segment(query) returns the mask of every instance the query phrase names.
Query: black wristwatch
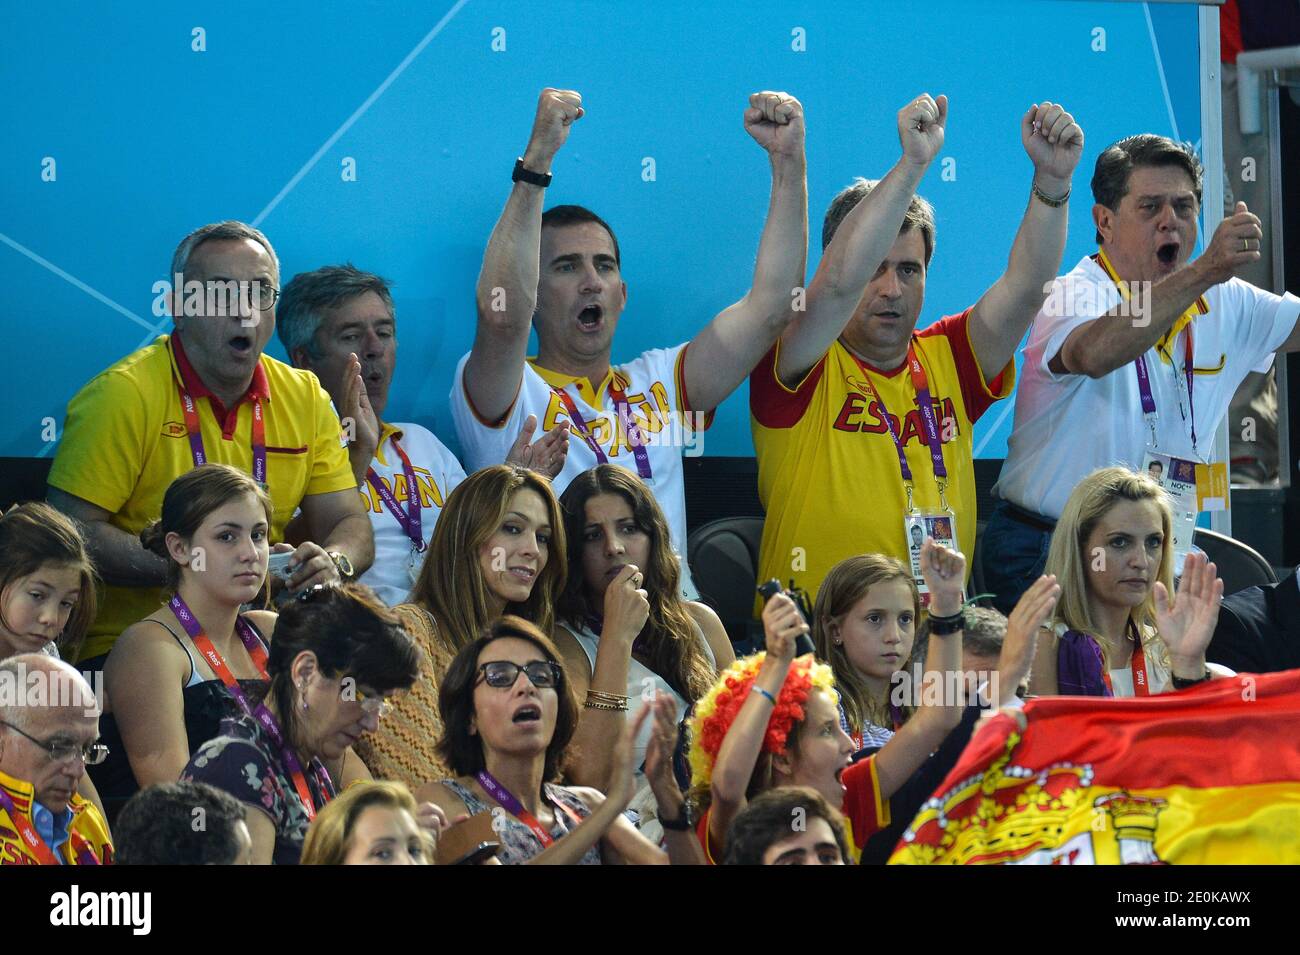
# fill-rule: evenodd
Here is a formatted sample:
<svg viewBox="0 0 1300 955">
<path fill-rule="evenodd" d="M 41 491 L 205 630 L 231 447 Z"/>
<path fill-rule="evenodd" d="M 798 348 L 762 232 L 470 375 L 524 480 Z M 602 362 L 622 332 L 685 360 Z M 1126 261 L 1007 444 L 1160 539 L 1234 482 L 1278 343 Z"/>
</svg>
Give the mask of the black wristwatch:
<svg viewBox="0 0 1300 955">
<path fill-rule="evenodd" d="M 524 182 L 546 188 L 552 182 L 552 173 L 538 173 L 528 169 L 524 165 L 524 161 L 521 156 L 516 161 L 512 175 L 512 182 Z"/>
<path fill-rule="evenodd" d="M 1175 690 L 1180 690 L 1192 687 L 1211 679 L 1211 675 L 1207 668 L 1202 677 L 1195 679 L 1189 679 L 1181 678 L 1175 675 L 1172 676 L 1172 684 Z"/>
<path fill-rule="evenodd" d="M 677 819 L 671 820 L 659 815 L 659 822 L 663 829 L 674 831 L 691 831 L 693 827 L 690 818 L 689 810 L 685 804 L 681 808 L 681 816 Z"/>
</svg>

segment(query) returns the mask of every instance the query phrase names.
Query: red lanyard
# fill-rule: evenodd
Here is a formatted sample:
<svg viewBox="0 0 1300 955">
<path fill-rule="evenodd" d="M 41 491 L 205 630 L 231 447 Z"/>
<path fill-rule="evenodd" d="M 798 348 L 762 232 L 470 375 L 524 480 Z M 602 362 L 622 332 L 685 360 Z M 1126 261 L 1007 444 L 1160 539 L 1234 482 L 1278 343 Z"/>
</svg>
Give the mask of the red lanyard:
<svg viewBox="0 0 1300 955">
<path fill-rule="evenodd" d="M 525 809 L 518 799 L 486 770 L 482 770 L 476 776 L 479 783 L 489 795 L 527 827 L 545 848 L 553 844 L 554 838 L 541 824 L 539 820 Z M 565 813 L 575 825 L 581 822 L 567 806 L 555 802 L 555 808 Z"/>
<path fill-rule="evenodd" d="M 265 433 L 265 426 L 260 398 L 251 396 L 250 401 L 252 408 L 252 444 L 253 478 L 264 487 L 266 486 L 267 460 Z M 195 399 L 188 393 L 183 383 L 177 383 L 186 428 L 189 438 L 194 466 L 202 466 L 207 460 L 201 434 L 201 425 L 197 410 Z"/>
<path fill-rule="evenodd" d="M 653 476 L 643 436 L 639 427 L 632 418 L 626 394 L 618 384 L 616 378 L 612 378 L 608 389 L 614 403 L 619 426 L 626 432 L 629 444 L 632 448 L 639 476 L 648 482 Z M 570 395 L 562 388 L 554 388 L 554 392 L 561 400 L 575 429 L 591 449 L 600 464 L 607 463 L 608 457 L 592 435 L 580 411 Z M 617 433 L 612 444 L 617 447 Z"/>
<path fill-rule="evenodd" d="M 427 546 L 422 537 L 422 523 L 421 500 L 413 467 L 407 455 L 394 436 L 390 441 L 401 460 L 407 487 L 408 503 L 405 509 L 372 468 L 368 468 L 366 474 L 367 481 L 380 497 L 386 507 L 410 539 L 417 552 L 423 552 Z"/>
<path fill-rule="evenodd" d="M 229 667 L 203 631 L 183 600 L 176 594 L 169 600 L 169 606 L 182 624 L 191 639 L 244 712 L 259 721 L 278 748 L 309 820 L 315 820 L 316 808 L 300 762 L 286 742 L 277 722 L 264 703 L 252 707 Z M 241 618 L 237 623 L 237 631 L 264 680 L 269 678 L 266 670 L 267 654 L 248 624 Z M 317 770 L 317 780 L 328 801 L 330 789 L 321 778 L 321 773 Z"/>
<path fill-rule="evenodd" d="M 26 816 L 19 812 L 9 794 L 0 785 L 0 810 L 6 812 L 23 842 L 36 857 L 40 865 L 59 865 L 60 861 L 52 850 L 46 843 Z M 77 833 L 69 831 L 69 837 L 79 865 L 98 865 L 99 861 L 88 841 Z"/>
<path fill-rule="evenodd" d="M 1144 697 L 1152 695 L 1149 683 L 1144 652 L 1140 638 L 1135 633 L 1136 644 L 1132 652 L 1130 667 L 1133 679 L 1134 695 Z M 1103 679 L 1112 696 L 1114 692 L 1109 672 L 1103 672 Z"/>
<path fill-rule="evenodd" d="M 213 671 L 228 689 L 246 714 L 252 715 L 253 709 L 249 704 L 236 678 L 209 638 L 202 630 L 196 619 L 178 593 L 169 600 L 169 607 L 180 622 Z M 269 679 L 266 667 L 268 656 L 265 649 L 247 621 L 240 617 L 236 623 L 236 631 L 263 679 Z"/>
<path fill-rule="evenodd" d="M 914 339 L 908 346 L 907 361 L 909 372 L 916 395 L 916 403 L 921 417 L 937 483 L 941 483 L 948 477 L 943 458 L 939 429 L 925 371 L 917 356 Z M 861 359 L 853 355 L 863 373 L 868 387 L 880 410 L 897 451 L 903 480 L 907 485 L 913 482 L 912 472 L 906 458 L 903 443 L 885 404 L 872 380 L 870 371 Z"/>
</svg>

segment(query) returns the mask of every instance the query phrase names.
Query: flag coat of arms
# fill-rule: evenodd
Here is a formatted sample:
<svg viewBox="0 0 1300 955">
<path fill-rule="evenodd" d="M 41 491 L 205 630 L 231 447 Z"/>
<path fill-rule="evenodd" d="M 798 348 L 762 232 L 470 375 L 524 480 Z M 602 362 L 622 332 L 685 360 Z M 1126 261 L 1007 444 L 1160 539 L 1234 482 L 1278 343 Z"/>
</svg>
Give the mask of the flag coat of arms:
<svg viewBox="0 0 1300 955">
<path fill-rule="evenodd" d="M 1141 698 L 1050 697 L 1026 703 L 1024 730 L 1012 715 L 1001 713 L 985 721 L 937 792 L 924 805 L 897 845 L 890 864 L 1165 864 L 1300 863 L 1300 670 L 1220 679 L 1181 692 Z"/>
</svg>

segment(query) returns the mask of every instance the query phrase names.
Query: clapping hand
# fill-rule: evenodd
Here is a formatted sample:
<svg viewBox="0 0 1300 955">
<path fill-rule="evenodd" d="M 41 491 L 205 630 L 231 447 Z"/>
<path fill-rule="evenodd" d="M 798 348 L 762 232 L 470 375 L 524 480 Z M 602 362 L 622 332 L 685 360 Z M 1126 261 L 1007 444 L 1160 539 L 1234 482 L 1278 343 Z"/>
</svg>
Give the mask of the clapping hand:
<svg viewBox="0 0 1300 955">
<path fill-rule="evenodd" d="M 379 444 L 380 428 L 377 416 L 372 407 L 361 374 L 361 365 L 357 355 L 353 353 L 349 357 L 349 362 L 343 374 L 342 389 L 342 407 L 338 409 L 345 427 L 350 420 L 352 424 L 349 440 L 349 457 L 356 455 L 367 467 L 374 456 Z"/>
<path fill-rule="evenodd" d="M 569 421 L 561 421 L 536 441 L 531 440 L 538 427 L 537 416 L 530 414 L 506 457 L 506 463 L 534 470 L 549 479 L 554 479 L 563 469 L 567 456 L 568 449 Z"/>
<path fill-rule="evenodd" d="M 1028 674 L 1033 660 L 1039 630 L 1051 619 L 1062 591 L 1054 574 L 1039 577 L 1020 598 L 1008 619 L 1007 628 L 999 658 L 998 675 L 1001 688 L 999 704 L 1006 702 L 1015 695 L 1015 691 Z"/>
<path fill-rule="evenodd" d="M 1217 566 L 1198 551 L 1187 555 L 1172 605 L 1167 588 L 1159 580 L 1153 585 L 1158 632 L 1169 651 L 1174 675 L 1184 679 L 1199 680 L 1206 674 L 1205 652 L 1214 634 L 1223 593 L 1223 581 L 1217 577 Z"/>
</svg>

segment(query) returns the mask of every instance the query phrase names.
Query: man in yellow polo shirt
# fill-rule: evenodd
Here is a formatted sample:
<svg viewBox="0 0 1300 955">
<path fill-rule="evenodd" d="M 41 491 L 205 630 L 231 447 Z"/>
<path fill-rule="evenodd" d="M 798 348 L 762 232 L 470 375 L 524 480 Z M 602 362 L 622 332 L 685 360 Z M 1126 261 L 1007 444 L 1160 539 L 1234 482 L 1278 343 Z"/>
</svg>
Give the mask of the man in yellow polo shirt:
<svg viewBox="0 0 1300 955">
<path fill-rule="evenodd" d="M 1022 142 L 1035 168 L 1030 198 L 1005 272 L 975 305 L 916 332 L 934 240 L 933 211 L 914 191 L 943 144 L 948 100 L 924 94 L 898 112 L 898 127 L 904 155 L 884 179 L 874 185 L 861 181 L 837 195 L 823 223 L 823 257 L 808 291 L 805 307 L 751 374 L 752 429 L 759 466 L 759 492 L 767 511 L 760 553 L 760 579 L 791 580 L 814 597 L 826 573 L 843 558 L 872 551 L 894 556 L 910 567 L 923 594 L 917 541 L 929 536 L 972 555 L 976 521 L 972 428 L 986 407 L 1010 393 L 1015 377 L 1013 355 L 1058 269 L 1064 249 L 1070 179 L 1082 151 L 1083 131 L 1058 104 L 1034 104 L 1020 119 Z"/>
<path fill-rule="evenodd" d="M 296 590 L 364 572 L 373 558 L 373 537 L 340 436 L 340 422 L 316 376 L 265 356 L 262 352 L 274 329 L 280 267 L 270 243 L 260 231 L 239 222 L 222 222 L 194 231 L 179 245 L 172 262 L 174 332 L 115 363 L 88 383 L 69 403 L 64 430 L 49 477 L 49 502 L 80 521 L 106 587 L 100 611 L 88 633 L 81 659 L 88 661 L 107 653 L 120 632 L 159 607 L 167 564 L 141 546 L 137 534 L 160 515 L 164 492 L 174 478 L 205 461 L 225 463 L 250 473 L 266 486 L 275 506 L 270 539 L 295 544 L 288 587 Z"/>
</svg>

